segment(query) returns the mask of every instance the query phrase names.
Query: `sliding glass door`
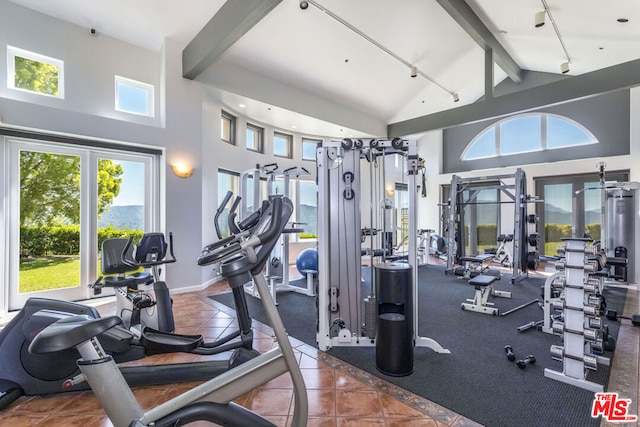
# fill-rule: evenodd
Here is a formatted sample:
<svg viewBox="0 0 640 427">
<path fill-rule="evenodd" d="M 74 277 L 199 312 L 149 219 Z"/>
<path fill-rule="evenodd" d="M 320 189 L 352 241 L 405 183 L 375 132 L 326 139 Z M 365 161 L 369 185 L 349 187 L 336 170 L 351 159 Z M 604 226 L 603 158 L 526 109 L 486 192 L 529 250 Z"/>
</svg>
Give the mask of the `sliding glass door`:
<svg viewBox="0 0 640 427">
<path fill-rule="evenodd" d="M 20 309 L 29 297 L 43 297 L 70 300 L 78 300 L 92 297 L 91 292 L 87 285 L 94 282 L 100 273 L 99 256 L 100 244 L 105 238 L 128 235 L 153 229 L 158 216 L 154 207 L 155 181 L 152 176 L 154 156 L 122 153 L 27 140 L 4 138 L 8 169 L 3 173 L 7 183 L 2 190 L 8 194 L 8 232 L 7 259 L 3 261 L 9 280 L 8 305 L 10 309 Z"/>
<path fill-rule="evenodd" d="M 557 248 L 565 237 L 580 237 L 587 236 L 595 240 L 600 239 L 601 212 L 602 196 L 598 173 L 595 173 L 534 178 L 537 195 L 543 199 L 543 203 L 536 204 L 538 219 L 538 233 L 540 237 L 540 244 L 538 248 L 541 255 L 552 256 L 557 256 Z M 620 182 L 628 181 L 629 171 L 614 171 L 605 173 L 607 182 L 615 181 Z"/>
</svg>

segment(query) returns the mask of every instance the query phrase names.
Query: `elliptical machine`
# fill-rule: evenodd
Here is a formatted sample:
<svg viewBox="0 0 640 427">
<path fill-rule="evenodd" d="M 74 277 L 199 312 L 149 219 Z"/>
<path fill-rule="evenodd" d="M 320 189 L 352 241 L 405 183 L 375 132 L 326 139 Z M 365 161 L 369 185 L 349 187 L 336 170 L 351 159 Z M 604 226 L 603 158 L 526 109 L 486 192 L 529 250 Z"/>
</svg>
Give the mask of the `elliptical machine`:
<svg viewBox="0 0 640 427">
<path fill-rule="evenodd" d="M 103 245 L 102 274 L 117 274 L 103 280 L 103 285 L 93 283 L 94 291 L 106 286 L 114 286 L 119 300 L 117 314 L 123 314 L 126 319 L 125 323 L 105 331 L 99 338 L 105 350 L 119 363 L 140 359 L 152 354 L 175 352 L 186 352 L 209 355 L 232 351 L 229 359 L 162 365 L 121 367 L 121 372 L 131 387 L 205 380 L 218 375 L 257 357 L 260 353 L 253 348 L 253 331 L 244 292 L 240 289 L 233 289 L 239 329 L 211 343 L 205 343 L 201 335 L 178 335 L 168 331 L 174 329 L 170 298 L 165 283 L 158 280 L 159 273 L 136 272 L 143 263 L 153 267 L 175 261 L 171 233 L 168 248 L 163 245 L 158 233 L 153 233 L 151 237 L 132 247 L 132 239 L 109 239 Z M 20 312 L 0 332 L 0 412 L 23 395 L 38 395 L 90 389 L 75 363 L 78 357 L 77 350 L 71 349 L 52 354 L 30 354 L 27 349 L 33 339 L 42 329 L 60 319 L 81 313 L 97 320 L 101 316 L 95 308 L 72 302 L 41 298 L 29 298 Z M 253 225 L 271 213 L 268 203 L 252 216 Z M 239 231 L 240 235 L 227 238 L 226 242 L 247 236 L 250 231 Z M 145 322 L 154 323 L 159 328 L 141 327 Z M 202 249 L 204 254 L 212 247 L 221 243 L 217 242 Z M 160 253 L 170 252 L 171 257 L 167 261 Z M 222 208 L 228 203 L 232 194 L 225 198 Z M 199 265 L 209 265 L 206 261 L 198 260 Z M 154 247 L 163 249 L 158 252 Z"/>
<path fill-rule="evenodd" d="M 220 272 L 228 281 L 232 289 L 239 288 L 253 278 L 260 293 L 262 302 L 272 327 L 279 346 L 258 357 L 145 412 L 139 405 L 117 367 L 112 357 L 105 353 L 100 343 L 99 335 L 121 323 L 121 319 L 116 316 L 98 319 L 80 315 L 63 319 L 48 327 L 38 334 L 29 347 L 29 351 L 38 354 L 54 353 L 76 348 L 82 357 L 77 363 L 115 427 L 136 426 L 178 426 L 199 420 L 204 420 L 233 427 L 264 426 L 274 427 L 274 424 L 243 407 L 234 404 L 232 400 L 276 377 L 288 372 L 292 378 L 294 401 L 292 427 L 305 427 L 307 423 L 308 405 L 304 380 L 277 309 L 270 295 L 262 270 L 293 209 L 289 199 L 274 198 L 272 216 L 258 226 L 247 239 L 239 238 L 205 248 L 199 259 L 201 265 L 217 262 L 221 262 Z"/>
</svg>

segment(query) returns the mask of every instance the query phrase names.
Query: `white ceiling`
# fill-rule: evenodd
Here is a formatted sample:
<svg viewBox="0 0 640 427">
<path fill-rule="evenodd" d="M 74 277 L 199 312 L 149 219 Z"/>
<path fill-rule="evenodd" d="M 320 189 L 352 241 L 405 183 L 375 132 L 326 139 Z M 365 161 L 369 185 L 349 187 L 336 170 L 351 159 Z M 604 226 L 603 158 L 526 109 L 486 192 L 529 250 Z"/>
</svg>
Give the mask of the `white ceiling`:
<svg viewBox="0 0 640 427">
<path fill-rule="evenodd" d="M 436 1 L 412 0 L 316 0 L 314 1 L 434 80 L 437 84 L 422 76 L 410 78 L 410 68 L 313 5 L 302 11 L 297 0 L 283 0 L 280 4 L 223 54 L 219 59 L 265 75 L 370 115 L 386 123 L 394 123 L 471 103 L 484 95 L 484 51 Z M 165 37 L 173 39 L 186 46 L 225 3 L 221 0 L 10 0 L 15 3 L 149 49 L 159 50 Z M 640 0 L 545 0 L 563 40 L 571 63 L 569 75 L 577 75 L 640 58 Z M 548 17 L 543 27 L 534 29 L 534 14 L 544 9 L 541 0 L 466 0 L 469 5 L 522 70 L 560 74 L 560 65 L 568 59 Z M 336 137 L 336 124 L 296 114 L 237 95 L 223 93 L 225 102 L 246 104 L 246 115 L 287 130 L 296 125 L 299 132 Z M 497 83 L 506 78 L 506 73 L 496 66 L 493 81 Z M 458 103 L 453 102 L 452 92 L 458 92 L 460 99 Z M 278 114 L 266 114 L 267 107 L 278 110 Z M 619 17 L 629 19 L 627 23 L 616 22 Z M 357 134 L 358 128 L 346 132 Z"/>
</svg>

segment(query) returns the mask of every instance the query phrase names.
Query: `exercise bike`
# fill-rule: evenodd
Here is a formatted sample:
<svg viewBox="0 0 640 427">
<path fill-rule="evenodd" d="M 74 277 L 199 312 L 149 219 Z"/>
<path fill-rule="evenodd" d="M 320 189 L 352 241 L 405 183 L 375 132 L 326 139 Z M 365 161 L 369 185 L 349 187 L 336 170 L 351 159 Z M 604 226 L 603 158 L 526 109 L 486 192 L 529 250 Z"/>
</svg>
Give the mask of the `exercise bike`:
<svg viewBox="0 0 640 427">
<path fill-rule="evenodd" d="M 133 244 L 133 235 L 129 238 L 115 238 L 107 239 L 102 243 L 101 252 L 101 275 L 94 284 L 89 285 L 95 295 L 101 295 L 103 288 L 113 288 L 116 298 L 116 315 L 122 318 L 125 326 L 140 335 L 142 326 L 169 333 L 174 332 L 175 326 L 169 290 L 165 282 L 160 280 L 161 265 L 177 262 L 173 250 L 173 235 L 169 232 L 169 242 L 165 242 L 164 233 L 144 233 L 138 243 Z"/>
<path fill-rule="evenodd" d="M 240 427 L 253 426 L 274 426 L 274 424 L 243 407 L 231 401 L 262 384 L 289 371 L 293 385 L 295 403 L 292 421 L 293 427 L 305 427 L 307 422 L 308 408 L 305 383 L 277 309 L 271 298 L 262 270 L 293 209 L 290 199 L 278 197 L 273 199 L 272 216 L 266 216 L 251 235 L 244 239 L 239 237 L 216 245 L 208 245 L 198 260 L 203 265 L 221 261 L 220 270 L 232 289 L 239 288 L 253 278 L 260 294 L 262 303 L 272 327 L 279 346 L 146 412 L 139 405 L 112 357 L 105 352 L 100 342 L 100 335 L 120 324 L 123 320 L 116 316 L 95 319 L 85 315 L 79 315 L 62 319 L 46 328 L 36 336 L 29 346 L 29 352 L 36 354 L 50 354 L 76 348 L 81 355 L 78 365 L 115 427 L 134 426 L 179 426 L 198 420 L 205 420 L 224 425 Z"/>
</svg>

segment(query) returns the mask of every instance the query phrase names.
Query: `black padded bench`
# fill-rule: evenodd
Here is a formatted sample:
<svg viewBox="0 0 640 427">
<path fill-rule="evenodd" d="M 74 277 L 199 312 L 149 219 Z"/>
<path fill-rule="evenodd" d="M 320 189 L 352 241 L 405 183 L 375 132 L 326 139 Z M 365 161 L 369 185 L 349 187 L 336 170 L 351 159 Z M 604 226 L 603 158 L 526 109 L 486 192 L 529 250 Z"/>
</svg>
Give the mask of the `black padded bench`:
<svg viewBox="0 0 640 427">
<path fill-rule="evenodd" d="M 489 267 L 495 256 L 494 254 L 480 254 L 475 256 L 471 256 L 459 257 L 459 262 L 464 264 L 454 269 L 454 274 L 468 278 L 474 277 L 484 273 Z"/>
<path fill-rule="evenodd" d="M 498 291 L 493 288 L 493 283 L 499 280 L 500 276 L 479 274 L 471 279 L 467 282 L 475 288 L 475 294 L 473 299 L 467 299 L 467 303 L 462 303 L 461 308 L 464 310 L 474 311 L 487 314 L 498 315 L 499 311 L 497 307 L 493 307 L 493 303 L 488 302 L 490 296 L 507 298 L 511 298 L 511 293 L 506 291 Z"/>
</svg>

